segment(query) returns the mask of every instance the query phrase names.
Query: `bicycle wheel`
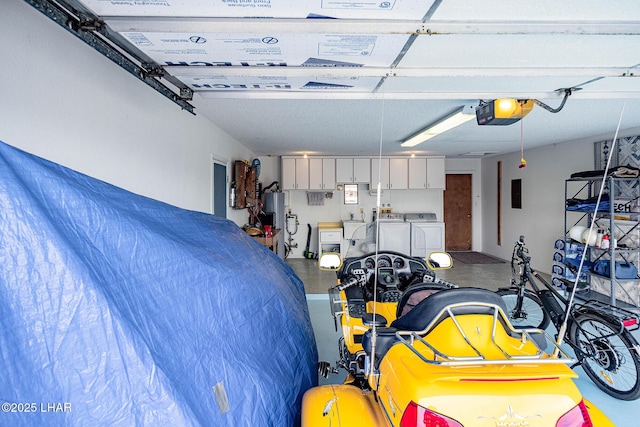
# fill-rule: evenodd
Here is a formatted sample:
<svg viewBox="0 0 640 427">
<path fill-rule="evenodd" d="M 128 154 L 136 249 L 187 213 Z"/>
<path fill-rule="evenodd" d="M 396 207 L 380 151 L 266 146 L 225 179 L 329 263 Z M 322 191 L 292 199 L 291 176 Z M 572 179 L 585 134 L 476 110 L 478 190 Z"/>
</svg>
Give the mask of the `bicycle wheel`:
<svg viewBox="0 0 640 427">
<path fill-rule="evenodd" d="M 520 329 L 529 328 L 536 328 L 545 329 L 549 323 L 549 319 L 542 308 L 542 304 L 536 294 L 527 289 L 524 293 L 522 302 L 522 306 L 520 310 L 516 310 L 516 306 L 519 298 L 517 289 L 512 288 L 506 289 L 507 288 L 496 291 L 504 302 L 507 308 L 506 314 L 513 326 Z"/>
<path fill-rule="evenodd" d="M 625 328 L 621 334 L 614 333 L 618 328 L 595 314 L 585 313 L 576 317 L 569 330 L 569 338 L 583 353 L 584 358 L 582 366 L 585 372 L 596 385 L 609 395 L 622 400 L 634 400 L 640 397 L 640 357 L 637 352 L 638 344 L 631 334 Z"/>
</svg>

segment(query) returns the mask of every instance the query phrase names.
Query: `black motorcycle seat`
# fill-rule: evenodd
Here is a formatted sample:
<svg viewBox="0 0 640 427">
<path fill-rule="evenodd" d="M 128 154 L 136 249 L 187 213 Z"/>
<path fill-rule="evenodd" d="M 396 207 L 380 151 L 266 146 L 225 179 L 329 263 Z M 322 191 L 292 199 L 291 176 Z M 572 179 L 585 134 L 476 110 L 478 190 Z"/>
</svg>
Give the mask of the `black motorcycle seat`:
<svg viewBox="0 0 640 427">
<path fill-rule="evenodd" d="M 429 296 L 420 302 L 412 309 L 392 322 L 390 327 L 398 330 L 417 331 L 425 330 L 429 325 L 442 310 L 449 305 L 466 302 L 471 303 L 476 302 L 495 305 L 501 308 L 506 313 L 507 309 L 501 297 L 495 293 L 486 289 L 467 287 L 462 288 L 446 289 Z M 481 305 L 470 305 L 459 307 L 452 311 L 454 315 L 477 314 L 493 314 L 494 310 L 493 308 Z"/>
<path fill-rule="evenodd" d="M 426 298 L 436 293 L 449 288 L 444 285 L 433 283 L 418 283 L 409 286 L 404 292 L 398 303 L 396 311 L 396 318 L 399 318 L 408 312 Z"/>
</svg>

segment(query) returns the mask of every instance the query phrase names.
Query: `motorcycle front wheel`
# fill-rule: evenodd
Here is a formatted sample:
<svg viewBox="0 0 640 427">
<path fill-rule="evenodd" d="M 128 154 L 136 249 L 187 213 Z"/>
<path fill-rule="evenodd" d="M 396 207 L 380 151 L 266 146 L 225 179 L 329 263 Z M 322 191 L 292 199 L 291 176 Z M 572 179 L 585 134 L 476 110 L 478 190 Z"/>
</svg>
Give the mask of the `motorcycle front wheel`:
<svg viewBox="0 0 640 427">
<path fill-rule="evenodd" d="M 621 333 L 617 333 L 618 327 L 592 313 L 584 313 L 576 317 L 569 330 L 569 337 L 572 342 L 582 353 L 582 367 L 591 380 L 606 393 L 618 399 L 625 400 L 634 400 L 640 397 L 640 357 L 638 353 L 638 344 L 629 331 L 623 329 Z"/>
<path fill-rule="evenodd" d="M 545 329 L 549 324 L 549 319 L 542 307 L 542 303 L 534 292 L 526 289 L 522 297 L 519 296 L 517 288 L 504 288 L 497 291 L 504 302 L 507 308 L 506 314 L 513 326 L 518 329 L 533 328 Z M 520 311 L 516 309 L 520 297 L 522 299 Z"/>
</svg>

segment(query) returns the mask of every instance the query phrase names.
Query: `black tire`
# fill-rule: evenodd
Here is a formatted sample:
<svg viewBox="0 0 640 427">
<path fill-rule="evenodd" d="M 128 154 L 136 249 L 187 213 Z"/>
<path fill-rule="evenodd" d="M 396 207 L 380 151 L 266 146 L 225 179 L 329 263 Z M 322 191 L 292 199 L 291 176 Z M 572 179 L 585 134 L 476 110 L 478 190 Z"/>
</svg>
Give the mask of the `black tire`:
<svg viewBox="0 0 640 427">
<path fill-rule="evenodd" d="M 577 316 L 569 329 L 569 339 L 585 354 L 582 367 L 591 380 L 606 393 L 618 399 L 625 400 L 634 400 L 640 398 L 640 357 L 637 351 L 638 344 L 631 334 L 625 328 L 621 334 L 614 334 L 618 327 L 592 313 L 585 313 Z"/>
<path fill-rule="evenodd" d="M 542 304 L 536 294 L 527 289 L 524 293 L 521 312 L 517 316 L 514 311 L 517 302 L 518 294 L 518 290 L 511 288 L 505 288 L 497 291 L 507 307 L 507 312 L 505 313 L 514 327 L 518 329 L 533 328 L 545 329 L 549 324 L 549 319 L 542 307 Z"/>
</svg>

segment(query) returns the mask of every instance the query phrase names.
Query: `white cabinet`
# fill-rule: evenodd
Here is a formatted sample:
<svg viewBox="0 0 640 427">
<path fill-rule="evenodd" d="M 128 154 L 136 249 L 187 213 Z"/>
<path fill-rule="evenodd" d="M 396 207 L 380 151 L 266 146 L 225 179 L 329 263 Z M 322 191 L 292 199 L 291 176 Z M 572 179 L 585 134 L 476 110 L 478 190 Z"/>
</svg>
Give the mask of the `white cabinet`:
<svg viewBox="0 0 640 427">
<path fill-rule="evenodd" d="M 390 164 L 388 158 L 373 158 L 371 161 L 371 175 L 370 188 L 373 189 L 377 188 L 378 183 L 380 183 L 380 188 L 384 190 L 389 188 L 389 172 Z"/>
<path fill-rule="evenodd" d="M 295 167 L 296 185 L 296 189 L 309 189 L 309 160 L 304 158 L 300 158 L 296 160 Z"/>
<path fill-rule="evenodd" d="M 371 164 L 369 158 L 353 158 L 353 183 L 368 183 L 370 179 L 371 169 Z"/>
<path fill-rule="evenodd" d="M 411 158 L 408 162 L 408 185 L 409 189 L 427 189 L 427 158 Z"/>
<path fill-rule="evenodd" d="M 301 158 L 282 158 L 282 186 L 283 190 L 305 190 L 309 189 L 309 159 Z"/>
<path fill-rule="evenodd" d="M 336 161 L 336 181 L 339 183 L 351 183 L 353 180 L 353 158 L 337 158 Z"/>
<path fill-rule="evenodd" d="M 445 158 L 413 158 L 408 160 L 408 189 L 444 189 L 446 180 L 445 175 Z"/>
<path fill-rule="evenodd" d="M 336 187 L 336 172 L 335 159 L 331 158 L 323 159 L 323 189 L 330 190 L 334 190 Z"/>
<path fill-rule="evenodd" d="M 336 158 L 336 183 L 368 183 L 370 179 L 371 169 L 370 158 Z"/>
<path fill-rule="evenodd" d="M 337 183 L 368 183 L 371 188 L 376 188 L 379 181 L 382 189 L 391 190 L 414 189 L 445 189 L 445 158 L 402 158 L 398 157 L 376 158 L 331 158 L 313 157 L 309 158 L 295 157 L 282 157 L 282 190 L 335 190 Z"/>
<path fill-rule="evenodd" d="M 334 252 L 341 253 L 341 247 L 343 236 L 343 228 L 327 228 L 319 226 L 318 229 L 318 256 L 325 252 Z"/>
<path fill-rule="evenodd" d="M 295 158 L 283 158 L 282 161 L 281 173 L 282 189 L 287 190 L 295 189 L 296 178 L 295 177 Z"/>
<path fill-rule="evenodd" d="M 310 175 L 309 184 L 309 188 L 312 190 L 318 189 L 322 189 L 322 158 L 313 158 L 309 160 L 309 177 Z"/>
<path fill-rule="evenodd" d="M 408 189 L 408 159 L 404 158 L 392 158 L 388 161 L 390 162 L 389 179 L 389 189 Z"/>
<path fill-rule="evenodd" d="M 331 158 L 311 158 L 309 161 L 309 190 L 334 190 L 336 186 L 336 166 L 335 159 Z"/>
<path fill-rule="evenodd" d="M 445 158 L 427 158 L 427 188 L 432 189 L 445 189 L 446 184 L 445 163 Z"/>
<path fill-rule="evenodd" d="M 378 182 L 381 184 L 381 189 L 408 189 L 408 162 L 406 158 L 383 158 L 379 159 L 375 158 L 371 160 L 371 175 L 370 188 L 377 188 Z"/>
</svg>

